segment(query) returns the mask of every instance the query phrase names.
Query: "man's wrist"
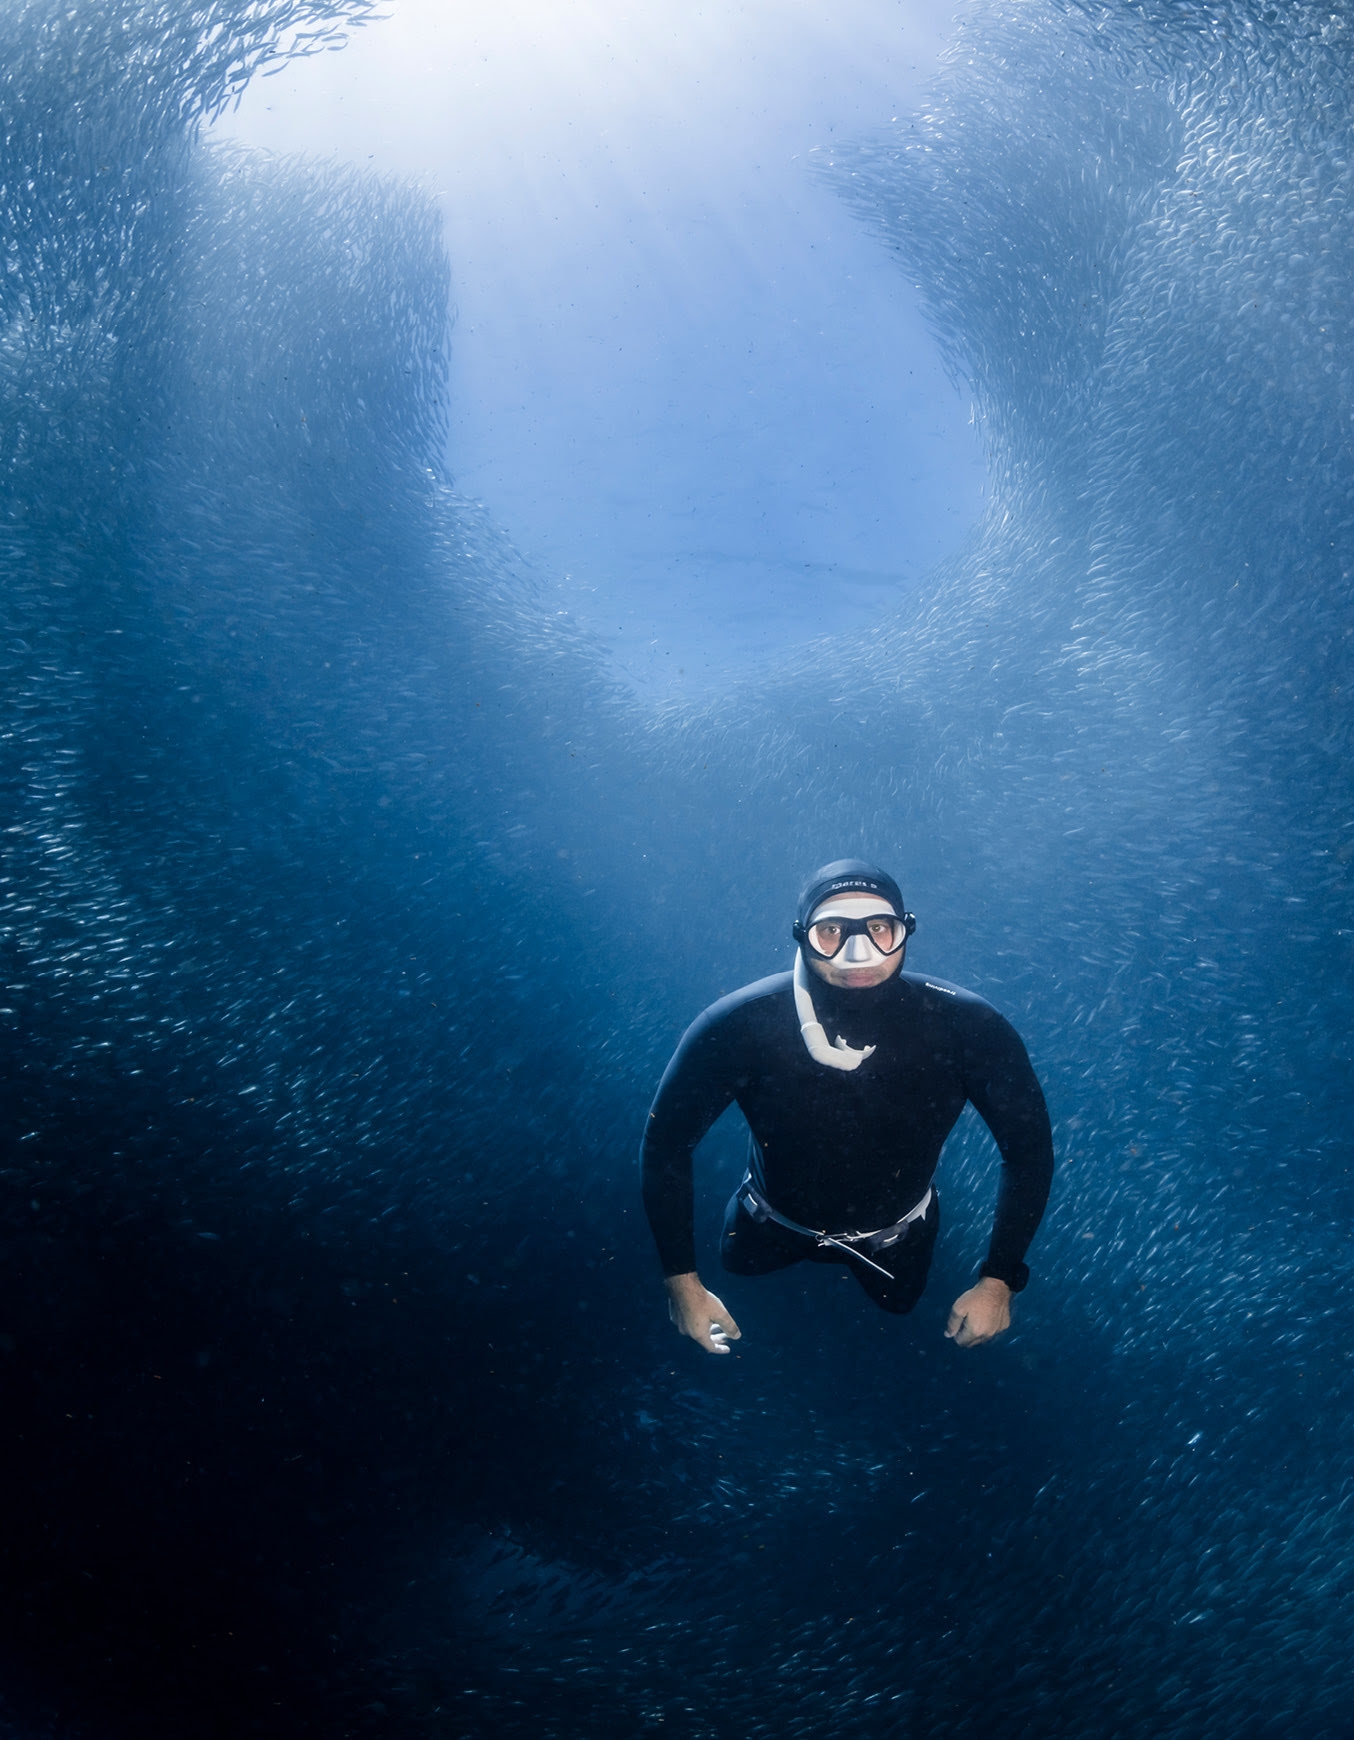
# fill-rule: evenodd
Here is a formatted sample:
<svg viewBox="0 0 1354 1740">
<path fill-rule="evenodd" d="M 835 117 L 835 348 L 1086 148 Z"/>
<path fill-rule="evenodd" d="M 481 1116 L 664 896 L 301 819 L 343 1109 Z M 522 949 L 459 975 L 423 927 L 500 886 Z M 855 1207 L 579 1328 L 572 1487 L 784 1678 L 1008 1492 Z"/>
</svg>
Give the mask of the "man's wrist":
<svg viewBox="0 0 1354 1740">
<path fill-rule="evenodd" d="M 1012 1295 L 1023 1291 L 1029 1280 L 1029 1269 L 1023 1262 L 1010 1269 L 1006 1269 L 1000 1273 L 995 1273 L 988 1263 L 984 1262 L 980 1267 L 980 1277 L 985 1280 L 989 1279 L 1000 1281 Z"/>
</svg>

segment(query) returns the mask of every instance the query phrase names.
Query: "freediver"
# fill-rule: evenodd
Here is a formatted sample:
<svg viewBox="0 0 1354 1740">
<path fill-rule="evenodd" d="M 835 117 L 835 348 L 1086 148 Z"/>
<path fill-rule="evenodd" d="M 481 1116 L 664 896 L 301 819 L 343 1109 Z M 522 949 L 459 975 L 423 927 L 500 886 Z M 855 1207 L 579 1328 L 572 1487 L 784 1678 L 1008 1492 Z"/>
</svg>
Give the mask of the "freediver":
<svg viewBox="0 0 1354 1740">
<path fill-rule="evenodd" d="M 759 980 L 715 1002 L 688 1028 L 665 1072 L 648 1116 L 641 1156 L 645 1208 L 660 1254 L 673 1324 L 710 1353 L 726 1354 L 741 1332 L 721 1300 L 703 1286 L 695 1267 L 692 1158 L 696 1145 L 729 1104 L 736 1101 L 750 1128 L 748 1171 L 725 1213 L 720 1255 L 727 1272 L 757 1276 L 804 1260 L 845 1264 L 877 1306 L 899 1315 L 912 1311 L 924 1289 L 939 1226 L 939 1200 L 932 1180 L 942 1147 L 966 1103 L 974 1104 L 997 1142 L 1003 1160 L 994 1229 L 978 1282 L 955 1301 L 945 1334 L 963 1348 L 986 1343 L 1010 1327 L 1010 1300 L 1029 1280 L 1024 1256 L 1043 1215 L 1054 1164 L 1046 1100 L 1015 1028 L 981 997 L 937 978 L 901 970 L 915 923 L 892 876 L 859 860 L 839 860 L 818 871 L 804 887 L 792 933 L 799 947 L 793 970 Z"/>
</svg>

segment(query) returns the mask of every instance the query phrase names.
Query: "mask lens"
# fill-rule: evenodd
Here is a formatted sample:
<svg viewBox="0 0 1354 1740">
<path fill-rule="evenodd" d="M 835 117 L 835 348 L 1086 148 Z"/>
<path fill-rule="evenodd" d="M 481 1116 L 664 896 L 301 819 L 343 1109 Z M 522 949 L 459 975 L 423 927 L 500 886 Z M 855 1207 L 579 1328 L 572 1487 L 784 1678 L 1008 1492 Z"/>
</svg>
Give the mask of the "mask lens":
<svg viewBox="0 0 1354 1740">
<path fill-rule="evenodd" d="M 840 950 L 845 940 L 846 931 L 844 923 L 840 919 L 828 918 L 814 923 L 810 928 L 808 934 L 811 946 L 821 955 L 829 958 L 835 956 Z"/>
<path fill-rule="evenodd" d="M 865 922 L 866 933 L 880 952 L 887 955 L 895 951 L 902 939 L 903 929 L 901 921 L 891 916 L 881 915 L 869 917 Z"/>
</svg>

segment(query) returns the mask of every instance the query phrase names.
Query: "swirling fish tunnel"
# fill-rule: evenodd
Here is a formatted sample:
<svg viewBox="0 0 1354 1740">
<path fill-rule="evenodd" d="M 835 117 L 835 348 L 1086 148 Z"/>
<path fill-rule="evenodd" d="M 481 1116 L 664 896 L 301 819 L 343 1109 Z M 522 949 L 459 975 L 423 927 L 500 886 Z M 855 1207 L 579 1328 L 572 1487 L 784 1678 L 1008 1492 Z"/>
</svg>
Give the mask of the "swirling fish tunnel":
<svg viewBox="0 0 1354 1740">
<path fill-rule="evenodd" d="M 839 150 L 825 170 L 921 288 L 945 351 L 976 397 L 990 454 L 991 503 L 973 541 L 869 637 L 842 636 L 711 703 L 651 710 L 617 687 L 589 641 L 552 613 L 505 539 L 443 476 L 447 262 L 423 196 L 354 171 L 206 146 L 200 123 L 276 57 L 317 49 L 372 12 L 365 0 L 112 0 L 54 8 L 7 0 L 0 433 L 4 496 L 4 1135 L 0 1349 L 8 1521 L 0 1553 L 6 1731 L 29 1734 L 749 1735 L 1334 1736 L 1347 1734 L 1351 1368 L 1338 1331 L 1349 1207 L 1349 766 L 1351 21 L 1342 7 L 1246 0 L 987 0 L 972 9 L 928 103 L 886 138 Z M 638 1117 L 682 1019 L 717 991 L 699 917 L 716 910 L 757 973 L 806 865 L 861 850 L 893 866 L 922 919 L 917 955 L 1016 1017 L 1049 1084 L 1063 1171 L 1014 1340 L 962 1369 L 921 1321 L 899 1334 L 795 1278 L 747 1296 L 748 1355 L 713 1372 L 684 1363 L 660 1318 L 631 1176 Z M 952 1226 L 980 1212 L 991 1156 L 971 1130 L 945 1159 Z M 737 1161 L 718 1143 L 703 1191 Z M 966 1270 L 953 1244 L 935 1288 Z"/>
</svg>

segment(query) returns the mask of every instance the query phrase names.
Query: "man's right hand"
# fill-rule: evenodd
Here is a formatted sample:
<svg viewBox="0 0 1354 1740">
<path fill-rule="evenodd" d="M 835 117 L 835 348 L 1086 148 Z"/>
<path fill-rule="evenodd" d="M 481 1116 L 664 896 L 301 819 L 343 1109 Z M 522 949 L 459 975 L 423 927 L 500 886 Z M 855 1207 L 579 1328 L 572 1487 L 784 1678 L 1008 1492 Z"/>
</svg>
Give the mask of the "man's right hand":
<svg viewBox="0 0 1354 1740">
<path fill-rule="evenodd" d="M 728 1342 L 742 1338 L 734 1320 L 720 1299 L 704 1287 L 695 1271 L 666 1278 L 671 1320 L 681 1333 L 688 1336 L 710 1353 L 728 1354 L 731 1350 Z"/>
</svg>

